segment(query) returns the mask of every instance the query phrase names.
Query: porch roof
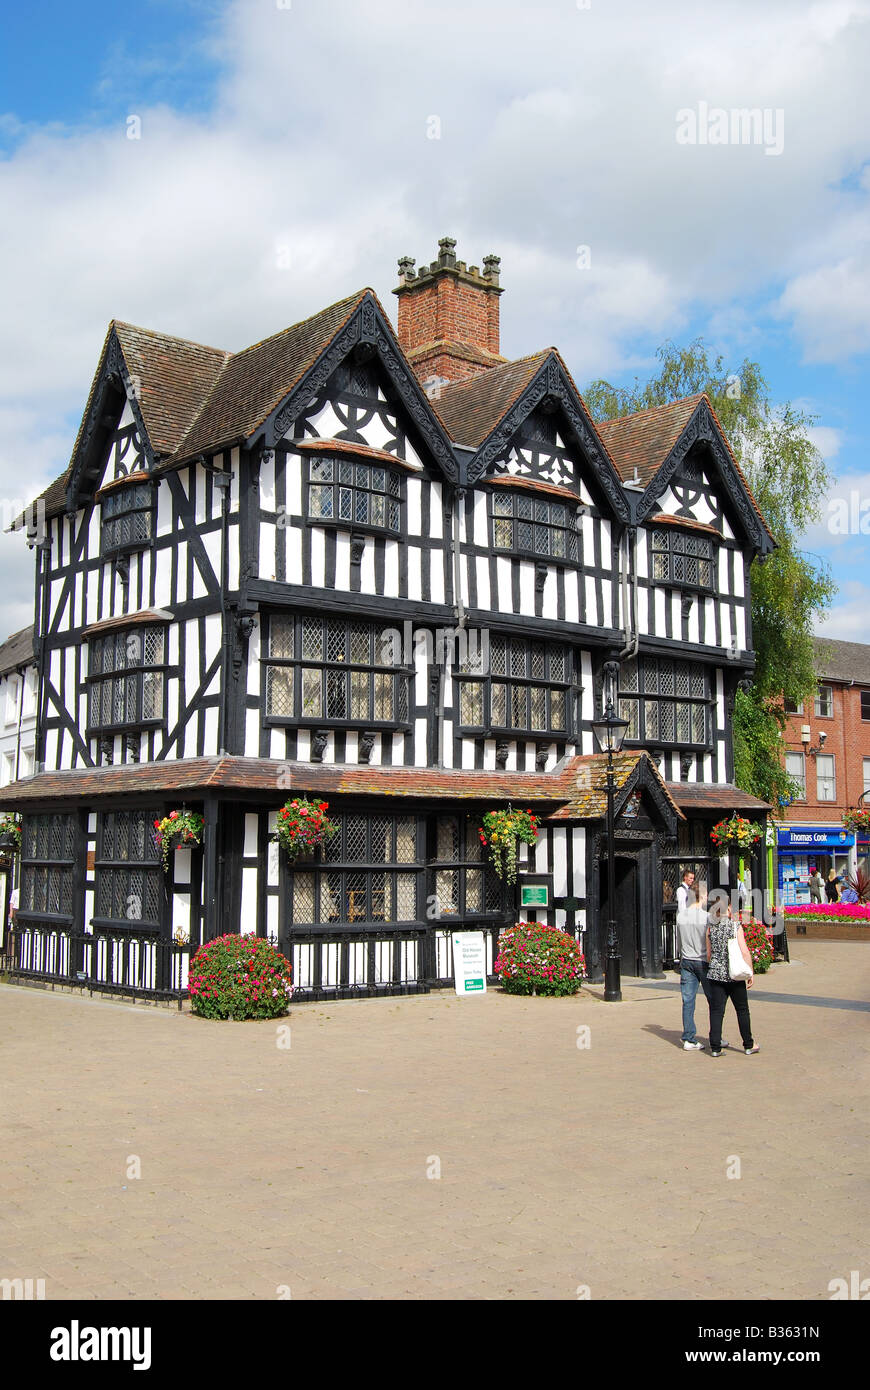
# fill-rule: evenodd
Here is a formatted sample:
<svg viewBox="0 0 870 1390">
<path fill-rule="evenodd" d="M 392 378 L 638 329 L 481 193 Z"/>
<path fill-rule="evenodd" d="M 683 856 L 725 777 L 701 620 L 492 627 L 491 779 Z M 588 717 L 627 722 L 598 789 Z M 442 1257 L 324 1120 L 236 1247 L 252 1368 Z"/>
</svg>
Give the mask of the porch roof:
<svg viewBox="0 0 870 1390">
<path fill-rule="evenodd" d="M 707 810 L 716 812 L 743 811 L 767 812 L 771 810 L 771 805 L 731 784 L 710 785 L 702 783 L 672 782 L 666 784 L 669 793 L 678 806 L 687 811 L 703 811 Z"/>
<path fill-rule="evenodd" d="M 167 794 L 198 796 L 221 791 L 265 793 L 276 800 L 296 792 L 327 796 L 348 795 L 435 800 L 511 800 L 517 803 L 554 804 L 553 820 L 598 819 L 606 813 L 607 756 L 598 754 L 567 759 L 550 772 L 426 769 L 407 767 L 297 763 L 229 756 L 168 761 L 40 773 L 0 789 L 0 807 L 21 810 L 40 803 Z M 623 752 L 613 759 L 617 790 L 624 785 L 641 758 L 680 818 L 682 814 L 651 761 L 641 752 Z"/>
</svg>

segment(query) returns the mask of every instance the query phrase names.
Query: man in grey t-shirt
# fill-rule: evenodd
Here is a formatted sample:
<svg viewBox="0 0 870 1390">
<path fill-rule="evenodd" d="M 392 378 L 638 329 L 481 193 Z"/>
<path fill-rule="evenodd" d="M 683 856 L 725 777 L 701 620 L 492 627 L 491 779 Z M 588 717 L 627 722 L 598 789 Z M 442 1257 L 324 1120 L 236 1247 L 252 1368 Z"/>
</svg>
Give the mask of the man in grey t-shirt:
<svg viewBox="0 0 870 1390">
<path fill-rule="evenodd" d="M 687 895 L 688 905 L 677 912 L 677 928 L 680 951 L 680 978 L 682 1005 L 682 1044 L 684 1050 L 703 1050 L 703 1044 L 697 1040 L 694 1016 L 696 997 L 699 983 L 708 1002 L 710 996 L 707 981 L 706 936 L 708 917 L 706 905 L 702 903 L 698 888 L 690 887 Z M 721 1047 L 728 1047 L 727 1043 L 723 1042 Z"/>
</svg>

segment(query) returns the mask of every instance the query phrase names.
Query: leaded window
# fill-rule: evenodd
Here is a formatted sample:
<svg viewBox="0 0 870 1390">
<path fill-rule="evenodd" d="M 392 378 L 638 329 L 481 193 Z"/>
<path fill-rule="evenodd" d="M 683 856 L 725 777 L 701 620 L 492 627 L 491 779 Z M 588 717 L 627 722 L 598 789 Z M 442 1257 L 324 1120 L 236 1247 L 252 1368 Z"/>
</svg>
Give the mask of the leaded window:
<svg viewBox="0 0 870 1390">
<path fill-rule="evenodd" d="M 455 918 L 496 913 L 502 909 L 502 890 L 499 878 L 485 860 L 480 841 L 480 818 L 469 816 L 441 815 L 434 820 L 434 878 L 436 916 L 438 920 Z"/>
<path fill-rule="evenodd" d="M 646 656 L 621 663 L 619 675 L 619 698 L 620 716 L 629 721 L 625 740 L 650 744 L 707 746 L 710 738 L 710 719 L 708 678 L 704 668 L 694 663 L 667 658 Z"/>
<path fill-rule="evenodd" d="M 330 817 L 338 831 L 323 847 L 320 864 L 314 869 L 294 868 L 290 876 L 289 919 L 293 927 L 332 924 L 343 926 L 421 921 L 421 880 L 423 851 L 416 817 L 342 813 Z"/>
<path fill-rule="evenodd" d="M 76 818 L 70 814 L 54 814 L 24 815 L 22 825 L 21 874 L 19 911 L 23 914 L 44 917 L 61 917 L 71 920 L 73 913 L 73 876 L 77 850 L 77 835 Z"/>
<path fill-rule="evenodd" d="M 677 586 L 712 589 L 714 576 L 714 545 L 711 537 L 671 528 L 656 528 L 650 534 L 651 564 L 652 580 Z"/>
<path fill-rule="evenodd" d="M 154 810 L 109 812 L 100 816 L 95 857 L 95 921 L 101 925 L 143 926 L 156 931 L 160 927 L 163 881 L 160 851 L 154 840 L 154 821 L 163 814 Z"/>
<path fill-rule="evenodd" d="M 571 720 L 570 702 L 571 658 L 569 649 L 553 644 L 531 642 L 519 637 L 491 636 L 480 652 L 462 664 L 458 673 L 459 723 L 463 727 L 535 734 L 568 734 Z"/>
<path fill-rule="evenodd" d="M 90 638 L 89 695 L 89 730 L 94 731 L 139 727 L 160 722 L 164 718 L 165 646 L 166 638 L 163 626 L 142 626 Z"/>
<path fill-rule="evenodd" d="M 266 676 L 266 716 L 278 720 L 311 720 L 320 723 L 400 725 L 408 723 L 408 673 L 402 665 L 401 639 L 396 629 L 359 621 L 308 616 L 273 615 L 270 619 Z"/>
<path fill-rule="evenodd" d="M 492 495 L 492 542 L 494 550 L 523 554 L 531 557 L 577 562 L 579 557 L 579 534 L 577 528 L 576 505 L 533 496 L 526 493 L 494 491 Z"/>
<path fill-rule="evenodd" d="M 153 532 L 153 493 L 150 483 L 139 483 L 110 490 L 101 499 L 101 550 L 104 555 L 141 548 L 149 545 Z"/>
<path fill-rule="evenodd" d="M 402 529 L 401 505 L 402 483 L 399 473 L 385 465 L 316 456 L 309 459 L 308 519 L 320 522 L 329 521 L 353 527 L 364 527 L 399 535 Z"/>
</svg>

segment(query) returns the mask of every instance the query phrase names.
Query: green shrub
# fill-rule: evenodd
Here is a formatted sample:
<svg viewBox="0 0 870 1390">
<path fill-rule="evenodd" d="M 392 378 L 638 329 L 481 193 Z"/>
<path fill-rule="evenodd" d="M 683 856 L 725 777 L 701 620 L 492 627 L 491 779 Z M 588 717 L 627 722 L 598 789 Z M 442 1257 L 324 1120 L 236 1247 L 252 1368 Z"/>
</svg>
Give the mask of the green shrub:
<svg viewBox="0 0 870 1390">
<path fill-rule="evenodd" d="M 291 965 L 268 940 L 254 936 L 231 933 L 210 941 L 199 948 L 190 963 L 188 985 L 192 1011 L 201 1017 L 237 1020 L 277 1017 L 286 1013 L 292 992 Z"/>
</svg>

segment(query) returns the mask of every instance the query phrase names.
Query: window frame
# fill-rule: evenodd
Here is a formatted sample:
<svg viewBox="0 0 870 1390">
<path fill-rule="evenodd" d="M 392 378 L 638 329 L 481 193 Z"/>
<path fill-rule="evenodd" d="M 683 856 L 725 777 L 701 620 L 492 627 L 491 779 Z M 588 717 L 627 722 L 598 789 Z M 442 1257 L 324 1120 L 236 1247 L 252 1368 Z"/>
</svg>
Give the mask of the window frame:
<svg viewBox="0 0 870 1390">
<path fill-rule="evenodd" d="M 100 525 L 100 558 L 110 559 L 150 548 L 155 538 L 156 520 L 156 491 L 151 475 L 136 474 L 111 484 L 101 491 L 99 498 L 101 508 Z M 148 535 L 110 546 L 106 542 L 106 527 L 125 518 L 135 516 L 148 516 Z M 120 510 L 115 515 L 107 514 L 107 503 L 112 504 L 119 498 L 135 493 L 141 489 L 148 494 L 147 503 Z"/>
<path fill-rule="evenodd" d="M 429 900 L 437 905 L 433 920 L 440 929 L 449 931 L 470 920 L 490 921 L 503 913 L 505 894 L 502 883 L 485 854 L 479 840 L 483 812 L 463 812 L 460 808 L 433 812 L 429 827 L 429 848 L 427 859 Z M 439 851 L 439 835 L 442 822 L 455 821 L 457 826 L 456 856 L 444 858 Z M 439 877 L 456 874 L 456 911 L 444 911 L 440 905 Z M 482 907 L 469 906 L 469 873 L 479 876 Z M 488 908 L 488 899 L 497 904 Z"/>
<path fill-rule="evenodd" d="M 814 698 L 814 713 L 816 718 L 833 719 L 834 715 L 833 686 L 825 683 L 820 683 L 816 694 Z M 823 691 L 828 692 L 829 698 L 829 711 L 825 712 L 821 707 L 821 696 Z"/>
<path fill-rule="evenodd" d="M 493 736 L 521 741 L 540 739 L 569 741 L 573 738 L 575 721 L 574 700 L 574 651 L 572 645 L 543 641 L 538 642 L 513 634 L 490 634 L 488 646 L 489 661 L 487 671 L 454 669 L 453 676 L 456 693 L 455 719 L 457 730 L 464 736 Z M 526 708 L 530 717 L 528 725 L 498 724 L 493 719 L 493 685 L 505 687 L 504 710 L 506 717 L 513 708 L 513 690 L 544 689 L 546 720 L 544 728 L 530 728 L 532 709 L 531 694 L 526 699 Z M 463 689 L 472 685 L 482 686 L 481 705 L 482 723 L 463 723 Z M 557 691 L 563 695 L 564 725 L 556 728 L 552 721 L 552 694 Z M 524 648 L 526 675 L 515 675 L 511 669 L 513 652 L 521 643 Z M 492 648 L 497 640 L 505 643 L 504 672 L 493 671 Z M 536 648 L 543 648 L 546 674 L 540 679 L 532 675 L 532 658 Z M 563 679 L 554 681 L 551 675 L 553 652 L 560 652 L 563 663 Z"/>
<path fill-rule="evenodd" d="M 648 527 L 648 573 L 651 584 L 707 595 L 716 594 L 718 550 L 723 538 L 717 534 L 701 533 L 691 527 L 650 521 Z M 710 584 L 675 578 L 673 574 L 673 562 L 675 558 L 690 559 L 699 564 L 708 563 L 710 567 Z M 709 556 L 688 556 L 685 552 L 681 554 L 674 550 L 674 541 L 679 538 L 706 543 L 709 547 Z M 656 575 L 656 559 L 660 556 L 668 556 L 668 572 L 666 576 Z M 667 538 L 667 548 L 663 549 L 656 544 L 656 536 L 659 534 Z"/>
<path fill-rule="evenodd" d="M 166 728 L 166 708 L 168 625 L 156 620 L 99 632 L 95 632 L 86 638 L 88 645 L 88 673 L 85 679 L 87 706 L 86 738 L 99 737 L 131 731 Z M 101 724 L 93 722 L 94 693 L 97 687 L 120 681 L 125 683 L 124 708 L 126 713 L 129 697 L 125 688 L 128 680 L 135 680 L 137 714 L 135 718 Z M 116 642 L 121 637 L 127 645 L 131 636 L 140 636 L 144 662 L 140 665 L 114 665 L 111 670 L 95 670 L 97 649 L 109 641 Z M 143 716 L 145 701 L 145 677 L 157 675 L 161 678 L 160 715 L 147 718 Z M 160 632 L 162 639 L 162 661 L 145 664 L 144 655 L 148 632 Z"/>
<path fill-rule="evenodd" d="M 303 456 L 303 518 L 307 526 L 316 526 L 382 537 L 401 542 L 406 539 L 407 497 L 406 475 L 399 459 L 393 466 L 384 459 L 373 459 L 340 453 L 331 453 L 325 448 L 318 452 L 305 452 Z M 355 520 L 357 493 L 363 493 L 370 498 L 380 496 L 385 498 L 387 515 L 392 502 L 398 506 L 398 524 L 395 528 L 387 524 Z M 312 489 L 332 488 L 333 515 L 312 515 L 311 508 Z M 385 473 L 385 487 L 382 491 L 357 483 L 356 469 L 363 467 L 371 473 L 377 470 Z M 349 518 L 340 516 L 340 491 L 350 489 L 353 517 Z M 333 475 L 332 480 L 312 479 L 314 467 L 331 464 Z M 339 470 L 344 465 L 354 469 L 354 481 L 342 483 Z M 391 485 L 395 485 L 395 493 L 391 492 Z"/>
<path fill-rule="evenodd" d="M 617 690 L 617 704 L 620 717 L 630 719 L 624 742 L 632 746 L 699 751 L 711 751 L 714 743 L 714 725 L 713 721 L 714 699 L 709 668 L 705 665 L 680 658 L 650 653 L 641 653 L 630 661 L 620 663 Z M 647 732 L 647 702 L 655 702 L 658 707 L 664 704 L 674 707 L 673 731 L 677 732 L 677 705 L 689 705 L 690 711 L 701 706 L 704 716 L 704 735 L 702 740 L 668 739 L 661 736 L 661 716 L 656 719 L 657 727 L 655 734 Z M 673 692 L 647 689 L 647 671 L 652 669 L 655 662 L 657 684 L 661 683 L 663 663 L 670 663 L 675 687 L 679 668 L 684 667 L 689 674 L 690 684 L 692 674 L 700 671 L 704 685 L 704 695 L 690 693 L 683 695 Z M 623 683 L 632 666 L 636 667 L 637 689 L 626 690 Z M 631 735 L 631 713 L 629 702 L 636 704 L 638 732 L 636 736 Z"/>
<path fill-rule="evenodd" d="M 860 691 L 860 717 L 863 723 L 870 721 L 870 689 Z"/>
<path fill-rule="evenodd" d="M 802 716 L 804 712 L 804 701 L 795 702 L 784 698 L 783 705 L 785 714 L 789 716 Z M 790 704 L 795 707 L 789 708 Z"/>
<path fill-rule="evenodd" d="M 314 933 L 340 933 L 404 932 L 425 927 L 426 849 L 425 821 L 418 812 L 391 810 L 384 814 L 377 810 L 347 808 L 330 817 L 339 829 L 311 861 L 285 864 L 281 895 L 288 935 L 308 936 Z M 323 917 L 324 890 L 339 897 L 342 909 L 350 899 L 350 894 L 365 892 L 365 913 L 344 921 L 340 915 L 332 919 Z M 313 879 L 311 886 L 314 921 L 295 920 L 297 885 L 309 877 Z M 398 916 L 399 875 L 414 875 L 414 918 Z M 366 857 L 354 857 L 348 850 L 350 822 L 366 821 Z M 404 820 L 414 825 L 414 860 L 398 860 L 399 824 Z M 387 821 L 390 827 L 390 843 L 385 859 L 373 858 L 374 821 Z M 391 920 L 374 914 L 374 893 L 387 892 L 386 883 L 392 883 L 392 900 L 396 907 L 396 915 Z M 353 876 L 365 878 L 364 888 L 349 887 L 348 881 Z M 384 875 L 384 888 L 375 885 L 375 875 Z M 338 880 L 337 885 L 328 883 L 330 875 Z"/>
<path fill-rule="evenodd" d="M 303 656 L 303 626 L 306 621 L 320 622 L 323 632 L 322 651 L 327 651 L 329 623 L 344 623 L 346 649 L 351 645 L 350 629 L 356 625 L 368 627 L 377 642 L 377 634 L 398 630 L 362 616 L 334 619 L 323 613 L 272 610 L 265 615 L 267 619 L 266 652 L 261 656 L 263 722 L 266 727 L 328 728 L 408 733 L 413 727 L 412 703 L 414 667 L 403 665 L 380 666 L 372 663 L 331 661 L 326 657 L 312 658 Z M 393 696 L 394 719 L 360 718 L 328 713 L 329 694 L 327 677 L 330 671 L 341 673 L 365 672 L 367 676 L 368 708 L 374 712 L 376 697 L 375 680 L 378 675 L 389 675 L 396 681 Z M 288 669 L 293 672 L 292 689 L 293 711 L 289 714 L 270 713 L 270 671 Z M 293 625 L 293 657 L 272 656 L 272 624 L 276 620 L 290 620 Z M 321 714 L 304 714 L 304 671 L 321 671 Z M 347 696 L 345 708 L 350 711 L 353 700 L 352 682 L 344 684 Z M 398 717 L 402 699 L 402 682 L 404 686 L 405 719 Z"/>
<path fill-rule="evenodd" d="M 74 925 L 77 907 L 77 868 L 80 861 L 80 825 L 75 812 L 49 812 L 24 813 L 20 865 L 20 905 L 15 918 L 23 923 L 29 922 Z M 26 907 L 27 877 L 33 870 L 45 874 L 45 884 L 48 891 L 52 871 L 64 875 L 61 884 L 69 904 L 69 909 L 56 912 Z M 46 855 L 30 852 L 31 848 L 39 849 L 37 826 L 35 844 L 30 839 L 33 823 L 47 822 L 48 845 Z M 63 856 L 51 849 L 51 823 L 55 820 L 68 823 L 61 833 L 66 837 Z"/>
<path fill-rule="evenodd" d="M 793 801 L 807 802 L 806 767 L 806 756 L 804 752 L 800 750 L 786 750 L 785 759 L 785 768 L 786 774 L 801 784 L 803 795 L 793 798 Z M 789 771 L 788 762 L 789 758 L 800 758 L 801 770 L 799 776 Z"/>
<path fill-rule="evenodd" d="M 163 817 L 163 811 L 158 808 L 113 808 L 99 811 L 94 854 L 94 889 L 93 893 L 94 913 L 90 920 L 92 925 L 100 929 L 127 930 L 143 933 L 164 934 L 167 922 L 165 884 L 160 851 L 154 842 L 153 822 Z M 143 876 L 143 891 L 145 875 L 149 876 L 157 888 L 158 916 L 156 922 L 134 917 L 117 918 L 100 915 L 98 910 L 104 872 L 114 876 L 139 873 Z M 113 836 L 113 856 L 104 856 L 106 821 L 124 815 L 130 817 L 141 817 L 144 822 L 144 845 L 153 852 L 144 859 L 135 859 L 118 853 L 119 843 L 117 822 Z M 130 826 L 127 838 L 127 848 L 131 848 L 133 832 Z M 127 902 L 134 893 L 129 892 Z"/>
<path fill-rule="evenodd" d="M 820 753 L 816 754 L 816 801 L 820 803 L 831 804 L 837 801 L 836 759 L 833 753 Z M 826 775 L 824 781 L 830 780 L 832 791 L 832 796 L 823 796 L 821 790 L 823 778 L 819 768 L 819 759 L 830 759 L 831 765 L 830 779 Z"/>
<path fill-rule="evenodd" d="M 495 556 L 511 557 L 572 568 L 579 568 L 583 562 L 583 538 L 578 511 L 583 505 L 581 498 L 557 497 L 533 488 L 506 488 L 493 481 L 487 489 L 487 509 L 488 531 L 491 552 Z M 552 533 L 560 533 L 565 537 L 566 553 L 561 555 L 521 546 L 515 543 L 520 525 L 527 525 L 535 530 L 539 527 L 545 528 L 552 544 Z M 529 500 L 534 510 L 539 505 L 547 508 L 549 517 L 545 520 L 533 515 L 530 519 L 521 518 L 516 514 L 521 500 Z M 498 545 L 496 539 L 496 527 L 499 522 L 509 522 L 512 528 L 512 542 L 510 546 Z M 496 516 L 496 502 L 499 497 L 511 502 L 511 515 Z M 552 507 L 564 507 L 566 514 L 565 525 L 560 525 L 552 520 Z M 574 538 L 576 552 L 573 556 L 569 553 L 571 536 Z"/>
</svg>

